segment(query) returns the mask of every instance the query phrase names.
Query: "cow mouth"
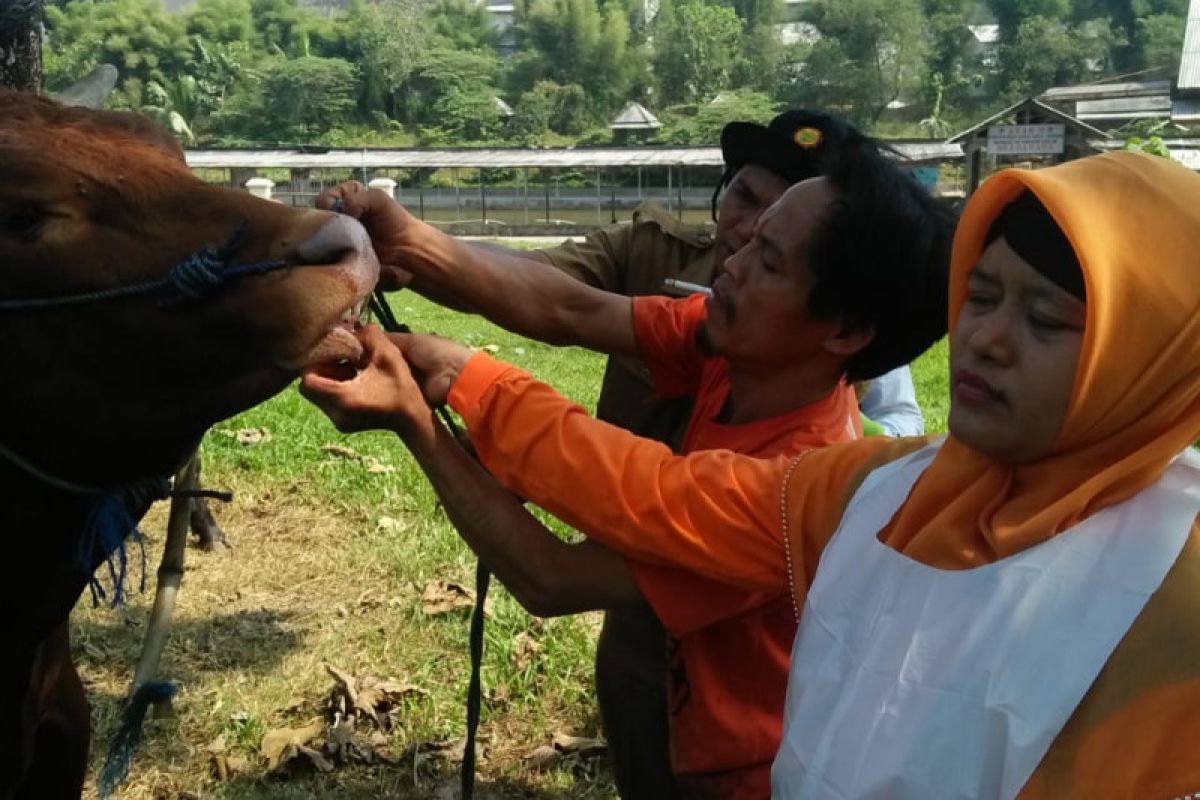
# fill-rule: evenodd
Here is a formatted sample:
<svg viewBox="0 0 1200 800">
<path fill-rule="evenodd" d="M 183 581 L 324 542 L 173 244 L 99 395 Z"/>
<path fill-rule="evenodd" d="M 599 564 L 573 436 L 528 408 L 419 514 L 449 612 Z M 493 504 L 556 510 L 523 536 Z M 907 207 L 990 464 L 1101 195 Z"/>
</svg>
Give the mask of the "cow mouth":
<svg viewBox="0 0 1200 800">
<path fill-rule="evenodd" d="M 357 362 L 362 356 L 363 348 L 355 333 L 362 327 L 362 316 L 367 303 L 367 296 L 364 295 L 342 313 L 337 321 L 329 327 L 323 338 L 303 356 L 301 368 L 308 367 L 320 364 Z"/>
</svg>

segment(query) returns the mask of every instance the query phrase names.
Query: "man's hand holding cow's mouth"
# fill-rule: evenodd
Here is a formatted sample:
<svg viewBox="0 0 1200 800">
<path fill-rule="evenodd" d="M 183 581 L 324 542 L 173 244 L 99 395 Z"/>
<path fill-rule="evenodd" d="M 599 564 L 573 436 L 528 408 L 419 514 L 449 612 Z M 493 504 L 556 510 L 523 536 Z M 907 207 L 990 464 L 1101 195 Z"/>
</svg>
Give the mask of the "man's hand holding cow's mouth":
<svg viewBox="0 0 1200 800">
<path fill-rule="evenodd" d="M 430 408 L 444 404 L 451 387 L 472 354 L 469 348 L 439 337 L 407 334 L 388 334 L 374 324 L 358 330 L 357 335 L 363 346 L 363 354 L 357 363 L 329 365 L 304 371 L 299 392 L 323 411 L 340 431 L 349 432 L 377 429 L 393 430 L 411 446 L 432 442 L 436 425 Z"/>
</svg>

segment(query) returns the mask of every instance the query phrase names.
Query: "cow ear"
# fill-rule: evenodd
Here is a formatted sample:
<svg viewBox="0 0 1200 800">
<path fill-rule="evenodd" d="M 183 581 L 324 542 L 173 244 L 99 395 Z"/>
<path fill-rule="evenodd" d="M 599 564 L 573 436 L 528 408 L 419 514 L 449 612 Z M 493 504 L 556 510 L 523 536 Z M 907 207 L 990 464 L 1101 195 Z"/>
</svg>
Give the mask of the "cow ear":
<svg viewBox="0 0 1200 800">
<path fill-rule="evenodd" d="M 114 88 L 119 76 L 117 68 L 110 64 L 101 64 L 81 80 L 61 92 L 50 94 L 51 98 L 64 105 L 97 109 L 101 108 Z"/>
</svg>

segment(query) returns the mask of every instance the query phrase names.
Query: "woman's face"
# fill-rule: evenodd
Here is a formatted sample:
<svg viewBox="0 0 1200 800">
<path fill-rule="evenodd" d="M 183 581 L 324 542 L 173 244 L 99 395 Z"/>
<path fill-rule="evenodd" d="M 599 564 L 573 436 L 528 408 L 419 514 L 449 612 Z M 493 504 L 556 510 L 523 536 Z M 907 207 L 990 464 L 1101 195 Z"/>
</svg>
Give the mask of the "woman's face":
<svg viewBox="0 0 1200 800">
<path fill-rule="evenodd" d="M 999 238 L 987 248 L 969 276 L 967 296 L 951 335 L 950 350 L 951 409 L 948 422 L 951 433 L 965 444 L 1002 462 L 1022 464 L 1050 454 L 1064 422 L 1074 382 L 1086 316 L 1086 305 L 1036 271 Z"/>
</svg>

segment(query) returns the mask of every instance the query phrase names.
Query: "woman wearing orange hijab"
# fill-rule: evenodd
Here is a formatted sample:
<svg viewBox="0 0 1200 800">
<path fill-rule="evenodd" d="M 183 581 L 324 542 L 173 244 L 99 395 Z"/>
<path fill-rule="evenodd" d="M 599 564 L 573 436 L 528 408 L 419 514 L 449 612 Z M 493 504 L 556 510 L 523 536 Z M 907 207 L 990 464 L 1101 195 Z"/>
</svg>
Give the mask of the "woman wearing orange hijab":
<svg viewBox="0 0 1200 800">
<path fill-rule="evenodd" d="M 1200 434 L 1200 177 L 1164 160 L 1122 152 L 1037 171 L 1007 170 L 990 179 L 969 202 L 956 236 L 950 291 L 952 409 L 945 441 L 868 439 L 815 451 L 788 463 L 707 451 L 683 457 L 596 422 L 523 372 L 427 336 L 396 339 L 434 402 L 445 395 L 466 420 L 479 457 L 500 482 L 613 548 L 640 559 L 672 564 L 751 588 L 791 587 L 801 625 L 793 652 L 784 739 L 772 773 L 776 797 L 1183 797 L 1200 791 L 1200 459 L 1188 447 Z M 398 431 L 439 485 L 471 469 L 421 403 L 404 361 L 380 331 L 367 330 L 364 372 L 344 384 L 309 375 L 304 386 L 345 428 L 373 423 Z"/>
</svg>

